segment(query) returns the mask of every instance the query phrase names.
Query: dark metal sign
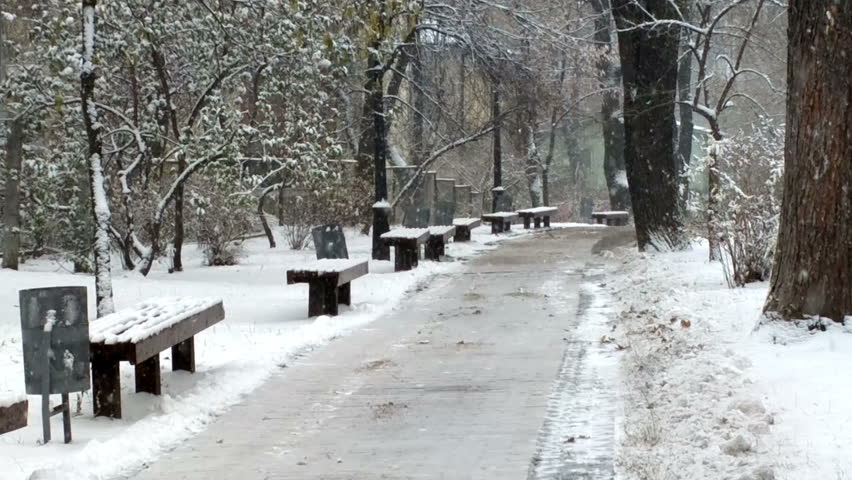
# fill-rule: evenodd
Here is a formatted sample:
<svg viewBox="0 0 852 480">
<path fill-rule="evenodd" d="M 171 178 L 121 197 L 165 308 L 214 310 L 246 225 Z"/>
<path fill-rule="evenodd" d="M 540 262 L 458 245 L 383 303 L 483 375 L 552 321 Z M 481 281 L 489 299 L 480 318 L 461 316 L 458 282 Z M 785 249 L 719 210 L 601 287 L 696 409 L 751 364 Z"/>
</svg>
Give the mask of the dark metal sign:
<svg viewBox="0 0 852 480">
<path fill-rule="evenodd" d="M 90 387 L 90 361 L 87 294 L 85 287 L 52 287 L 19 291 L 26 392 L 33 395 L 42 395 L 42 412 L 45 444 L 50 441 L 50 430 L 49 417 L 62 412 L 66 443 L 71 442 L 69 392 L 87 391 Z M 62 394 L 62 405 L 52 410 L 49 405 L 49 394 Z"/>
<path fill-rule="evenodd" d="M 317 227 L 312 229 L 312 236 L 315 248 L 317 259 L 349 259 L 345 236 L 341 225 L 330 224 Z"/>
</svg>

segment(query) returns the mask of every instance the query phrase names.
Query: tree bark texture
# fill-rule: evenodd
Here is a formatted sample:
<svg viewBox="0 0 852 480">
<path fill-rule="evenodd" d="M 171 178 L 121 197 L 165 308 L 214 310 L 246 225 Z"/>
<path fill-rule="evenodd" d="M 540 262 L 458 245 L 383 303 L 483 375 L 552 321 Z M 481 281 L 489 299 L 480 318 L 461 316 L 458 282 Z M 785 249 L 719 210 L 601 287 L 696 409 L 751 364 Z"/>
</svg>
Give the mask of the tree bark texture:
<svg viewBox="0 0 852 480">
<path fill-rule="evenodd" d="M 373 133 L 373 165 L 375 196 L 375 202 L 388 202 L 387 172 L 386 168 L 387 150 L 387 143 L 384 105 L 383 72 L 380 61 L 375 53 L 371 53 L 367 75 L 369 79 L 368 86 L 369 97 L 368 101 L 372 113 Z M 382 241 L 381 235 L 390 230 L 388 209 L 373 207 L 372 258 L 376 260 L 390 260 L 390 247 Z"/>
<path fill-rule="evenodd" d="M 784 192 L 777 252 L 766 309 L 789 319 L 801 318 L 807 315 L 827 317 L 839 322 L 852 313 L 852 58 L 852 3 L 833 0 L 790 0 L 788 8 L 789 25 L 787 125 L 786 134 Z"/>
<path fill-rule="evenodd" d="M 620 114 L 621 100 L 617 87 L 621 84 L 620 71 L 611 59 L 611 54 L 613 50 L 612 15 L 608 0 L 592 0 L 591 2 L 596 14 L 595 23 L 595 40 L 599 53 L 597 64 L 599 86 L 603 91 L 601 102 L 601 117 L 604 146 L 604 173 L 607 184 L 611 209 L 616 210 L 630 210 L 630 193 L 626 182 L 626 171 L 624 155 L 624 126 Z"/>
<path fill-rule="evenodd" d="M 500 119 L 501 113 L 499 87 L 496 80 L 493 80 L 492 89 L 492 121 L 494 122 L 493 139 L 493 179 L 492 202 L 492 212 L 496 212 L 497 208 L 497 199 L 503 193 L 500 189 L 502 186 L 502 157 L 501 128 Z"/>
<path fill-rule="evenodd" d="M 20 119 L 15 119 L 10 122 L 6 137 L 6 175 L 3 220 L 4 218 L 3 253 L 2 268 L 18 270 L 21 244 L 20 237 L 20 182 L 24 137 L 24 122 Z"/>
<path fill-rule="evenodd" d="M 680 102 L 678 109 L 679 115 L 679 124 L 677 146 L 677 160 L 679 180 L 679 190 L 680 208 L 683 213 L 686 209 L 686 205 L 689 198 L 689 182 L 686 174 L 691 161 L 694 129 L 693 107 Z M 680 59 L 678 69 L 678 101 L 688 103 L 692 86 L 692 61 L 693 57 L 686 46 L 690 39 L 688 32 L 682 32 Z"/>
<path fill-rule="evenodd" d="M 625 161 L 639 249 L 643 251 L 647 249 L 668 250 L 682 248 L 686 242 L 678 204 L 678 173 L 675 158 L 675 98 L 677 83 L 679 37 L 677 31 L 665 26 L 650 28 L 634 28 L 637 24 L 649 21 L 648 13 L 657 19 L 677 18 L 675 10 L 669 0 L 614 0 L 613 11 L 619 31 L 619 46 L 622 68 L 624 99 Z"/>
</svg>

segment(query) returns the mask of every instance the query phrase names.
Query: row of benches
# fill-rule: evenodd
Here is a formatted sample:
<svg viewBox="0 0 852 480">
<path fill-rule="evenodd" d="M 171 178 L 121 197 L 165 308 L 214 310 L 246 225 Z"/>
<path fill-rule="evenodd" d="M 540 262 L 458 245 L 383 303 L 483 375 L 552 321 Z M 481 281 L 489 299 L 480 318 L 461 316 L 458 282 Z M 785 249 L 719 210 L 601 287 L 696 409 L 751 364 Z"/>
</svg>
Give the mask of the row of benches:
<svg viewBox="0 0 852 480">
<path fill-rule="evenodd" d="M 121 389 L 119 364 L 124 360 L 135 366 L 135 391 L 161 395 L 160 353 L 171 348 L 172 369 L 196 372 L 194 335 L 224 319 L 224 308 L 221 299 L 164 298 L 151 300 L 104 317 L 91 324 L 90 337 L 94 414 L 121 418 Z M 320 259 L 313 267 L 287 271 L 287 284 L 309 283 L 309 316 L 336 315 L 340 304 L 351 305 L 351 281 L 369 273 L 367 260 Z M 395 249 L 395 271 L 410 270 L 418 265 L 420 245 L 425 245 L 425 258 L 438 261 L 445 253 L 446 244 L 452 237 L 457 242 L 470 241 L 472 229 L 481 225 L 480 218 L 455 219 L 453 226 L 440 226 L 421 229 L 397 229 L 382 235 L 382 240 Z M 555 208 L 544 207 L 516 212 L 501 212 L 483 215 L 482 220 L 491 222 L 493 232 L 497 233 L 511 229 L 512 220 L 522 217 L 527 229 L 532 219 L 536 228 L 550 225 L 550 215 L 556 212 Z M 608 222 L 627 220 L 620 212 L 602 212 L 601 218 Z M 342 247 L 338 250 L 348 257 L 342 230 L 338 226 Z M 326 252 L 328 245 L 321 243 L 316 245 L 318 254 Z M 0 424 L 0 432 L 22 426 Z M 26 406 L 25 402 L 9 407 L 24 410 L 24 423 Z M 21 415 L 1 415 L 15 419 Z"/>
</svg>

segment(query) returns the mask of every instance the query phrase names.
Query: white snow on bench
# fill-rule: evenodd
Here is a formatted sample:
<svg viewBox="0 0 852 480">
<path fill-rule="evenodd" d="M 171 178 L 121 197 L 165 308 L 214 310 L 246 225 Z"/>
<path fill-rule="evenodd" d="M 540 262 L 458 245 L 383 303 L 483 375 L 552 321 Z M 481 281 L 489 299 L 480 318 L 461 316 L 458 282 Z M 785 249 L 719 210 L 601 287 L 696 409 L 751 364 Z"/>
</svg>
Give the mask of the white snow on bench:
<svg viewBox="0 0 852 480">
<path fill-rule="evenodd" d="M 173 326 L 183 320 L 214 306 L 222 301 L 220 298 L 208 297 L 204 298 L 194 297 L 159 297 L 142 302 L 134 306 L 100 318 L 90 323 L 90 342 L 112 344 L 129 342 L 135 343 L 150 337 L 165 329 Z"/>
<path fill-rule="evenodd" d="M 313 263 L 300 267 L 296 267 L 289 270 L 294 271 L 315 271 L 319 273 L 339 273 L 361 264 L 367 263 L 367 260 L 341 259 L 321 259 Z"/>
<path fill-rule="evenodd" d="M 481 222 L 481 219 L 477 218 L 457 218 L 453 220 L 453 225 L 458 226 L 468 226 L 473 225 L 479 222 Z"/>
<path fill-rule="evenodd" d="M 433 226 L 428 228 L 430 235 L 445 235 L 450 234 L 454 232 L 456 227 L 454 226 Z"/>
<path fill-rule="evenodd" d="M 381 238 L 386 239 L 417 239 L 429 233 L 429 228 L 403 228 L 401 229 L 395 229 L 381 235 Z"/>
<path fill-rule="evenodd" d="M 4 390 L 0 390 L 0 408 L 6 408 L 10 407 L 15 404 L 23 401 L 27 399 L 26 393 L 22 392 L 16 392 Z"/>
<path fill-rule="evenodd" d="M 593 212 L 592 216 L 596 215 L 601 216 L 629 216 L 629 213 L 626 211 L 602 211 L 598 212 Z"/>
<path fill-rule="evenodd" d="M 485 214 L 484 213 L 483 218 L 514 218 L 518 216 L 519 215 L 515 212 L 497 212 L 493 213 Z"/>
<path fill-rule="evenodd" d="M 537 207 L 521 210 L 520 209 L 518 213 L 540 214 L 552 213 L 557 211 L 557 207 Z"/>
</svg>

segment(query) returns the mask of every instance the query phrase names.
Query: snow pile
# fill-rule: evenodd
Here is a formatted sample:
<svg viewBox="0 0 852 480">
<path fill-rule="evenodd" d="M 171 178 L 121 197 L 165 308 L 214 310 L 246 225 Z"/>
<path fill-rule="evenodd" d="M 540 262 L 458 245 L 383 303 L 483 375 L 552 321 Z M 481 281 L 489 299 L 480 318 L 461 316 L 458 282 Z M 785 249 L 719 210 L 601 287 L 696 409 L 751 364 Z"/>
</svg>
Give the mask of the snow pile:
<svg viewBox="0 0 852 480">
<path fill-rule="evenodd" d="M 752 480 L 831 478 L 850 478 L 852 463 L 844 449 L 852 442 L 852 429 L 844 428 L 852 418 L 852 379 L 844 372 L 852 357 L 852 336 L 836 325 L 818 334 L 782 322 L 759 326 L 767 285 L 759 284 L 740 289 L 728 289 L 720 263 L 709 263 L 706 244 L 691 251 L 660 254 L 642 254 L 624 249 L 614 256 L 623 260 L 607 289 L 620 309 L 618 326 L 611 337 L 625 352 L 621 364 L 625 390 L 618 466 L 620 479 L 717 479 Z"/>
</svg>

